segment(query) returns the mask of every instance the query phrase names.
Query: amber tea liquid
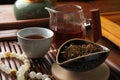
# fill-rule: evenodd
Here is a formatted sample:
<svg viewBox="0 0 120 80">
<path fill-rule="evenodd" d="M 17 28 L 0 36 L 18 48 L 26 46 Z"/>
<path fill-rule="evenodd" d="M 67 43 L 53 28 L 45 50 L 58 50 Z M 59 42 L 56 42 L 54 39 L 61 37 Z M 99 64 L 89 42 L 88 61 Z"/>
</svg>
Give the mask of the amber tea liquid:
<svg viewBox="0 0 120 80">
<path fill-rule="evenodd" d="M 56 26 L 51 26 L 51 28 L 54 32 L 55 33 L 54 36 L 53 42 L 54 42 L 56 47 L 59 48 L 61 44 L 70 39 L 74 38 L 78 38 L 85 39 L 86 33 L 85 27 L 80 25 L 72 25 L 70 24 L 64 25 L 64 28 L 62 30 L 61 27 L 60 28 L 58 23 L 57 26 L 58 25 L 56 30 L 55 27 Z"/>
<path fill-rule="evenodd" d="M 81 6 L 75 5 L 71 5 L 65 4 L 67 5 L 59 5 L 55 7 L 51 8 L 45 8 L 49 11 L 50 17 L 50 29 L 54 31 L 55 35 L 54 33 L 55 37 L 54 35 L 54 40 L 53 40 L 55 44 L 57 47 L 58 48 L 61 44 L 67 40 L 74 38 L 85 38 L 85 27 L 83 25 L 85 22 L 84 14 Z"/>
<path fill-rule="evenodd" d="M 43 39 L 44 37 L 40 35 L 29 35 L 24 38 L 33 39 Z"/>
</svg>

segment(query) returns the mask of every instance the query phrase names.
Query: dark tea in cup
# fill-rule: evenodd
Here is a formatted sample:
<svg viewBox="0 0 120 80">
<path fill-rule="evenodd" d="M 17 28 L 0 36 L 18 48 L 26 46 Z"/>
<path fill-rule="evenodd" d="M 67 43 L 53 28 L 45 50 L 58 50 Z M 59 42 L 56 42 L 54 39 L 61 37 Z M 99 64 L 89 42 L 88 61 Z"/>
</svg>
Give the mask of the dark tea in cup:
<svg viewBox="0 0 120 80">
<path fill-rule="evenodd" d="M 40 35 L 29 35 L 24 38 L 33 39 L 41 39 L 46 38 Z"/>
<path fill-rule="evenodd" d="M 17 34 L 19 44 L 23 52 L 27 57 L 32 58 L 39 58 L 44 57 L 44 56 L 50 48 L 53 38 L 54 34 L 52 30 L 46 28 L 38 27 L 28 27 L 30 28 L 25 28 L 18 31 Z"/>
</svg>

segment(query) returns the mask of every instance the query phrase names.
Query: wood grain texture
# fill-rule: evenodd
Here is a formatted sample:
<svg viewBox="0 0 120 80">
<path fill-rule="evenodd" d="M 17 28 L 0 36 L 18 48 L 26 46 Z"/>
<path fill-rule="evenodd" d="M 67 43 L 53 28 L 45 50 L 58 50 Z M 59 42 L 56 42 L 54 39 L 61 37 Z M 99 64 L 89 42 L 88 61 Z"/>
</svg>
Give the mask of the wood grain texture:
<svg viewBox="0 0 120 80">
<path fill-rule="evenodd" d="M 119 26 L 120 22 L 120 18 L 119 20 L 120 16 L 120 12 L 115 12 L 117 13 L 113 12 L 115 13 L 112 12 L 108 14 L 107 17 L 105 15 L 104 17 L 105 13 L 102 17 L 101 15 L 101 19 L 102 31 L 102 35 L 111 41 L 119 47 L 120 47 L 120 24 Z M 107 14 L 107 13 L 106 12 L 106 14 Z M 119 14 L 118 15 L 118 13 L 119 13 Z M 110 17 L 110 18 L 109 19 L 109 17 Z"/>
</svg>

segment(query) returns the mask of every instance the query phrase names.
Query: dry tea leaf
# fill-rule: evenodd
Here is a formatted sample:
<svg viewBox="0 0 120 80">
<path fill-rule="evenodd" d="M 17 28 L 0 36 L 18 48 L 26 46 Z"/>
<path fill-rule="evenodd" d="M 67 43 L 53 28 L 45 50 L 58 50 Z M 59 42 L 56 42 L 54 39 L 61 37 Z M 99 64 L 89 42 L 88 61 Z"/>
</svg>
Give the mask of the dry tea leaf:
<svg viewBox="0 0 120 80">
<path fill-rule="evenodd" d="M 76 57 L 86 55 L 92 53 L 103 51 L 103 49 L 99 46 L 95 44 L 91 43 L 87 44 L 85 44 L 79 45 L 71 44 L 67 47 L 66 45 L 65 47 L 65 51 L 62 51 L 61 53 L 63 56 L 64 57 L 67 59 L 71 59 Z"/>
</svg>

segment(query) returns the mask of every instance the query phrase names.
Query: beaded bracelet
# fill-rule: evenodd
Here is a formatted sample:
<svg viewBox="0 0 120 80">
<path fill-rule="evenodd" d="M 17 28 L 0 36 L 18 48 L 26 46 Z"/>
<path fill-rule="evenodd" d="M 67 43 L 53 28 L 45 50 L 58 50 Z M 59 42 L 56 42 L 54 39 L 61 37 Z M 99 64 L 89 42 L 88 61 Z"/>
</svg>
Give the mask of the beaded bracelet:
<svg viewBox="0 0 120 80">
<path fill-rule="evenodd" d="M 9 52 L 4 52 L 6 53 L 0 53 L 0 70 L 7 74 L 12 74 L 17 76 L 17 80 L 25 80 L 25 73 L 29 70 L 30 66 L 30 62 L 26 55 L 22 54 L 18 54 Z M 8 66 L 3 63 L 2 63 L 1 59 L 3 58 L 15 58 L 23 62 L 23 63 L 20 67 L 18 71 L 16 69 L 12 69 Z M 45 80 L 51 80 L 47 74 L 43 74 L 39 72 L 37 73 L 36 73 L 33 71 L 32 70 L 29 74 L 29 76 L 31 79 L 36 78 L 38 80 L 42 80 L 40 79 Z"/>
</svg>

